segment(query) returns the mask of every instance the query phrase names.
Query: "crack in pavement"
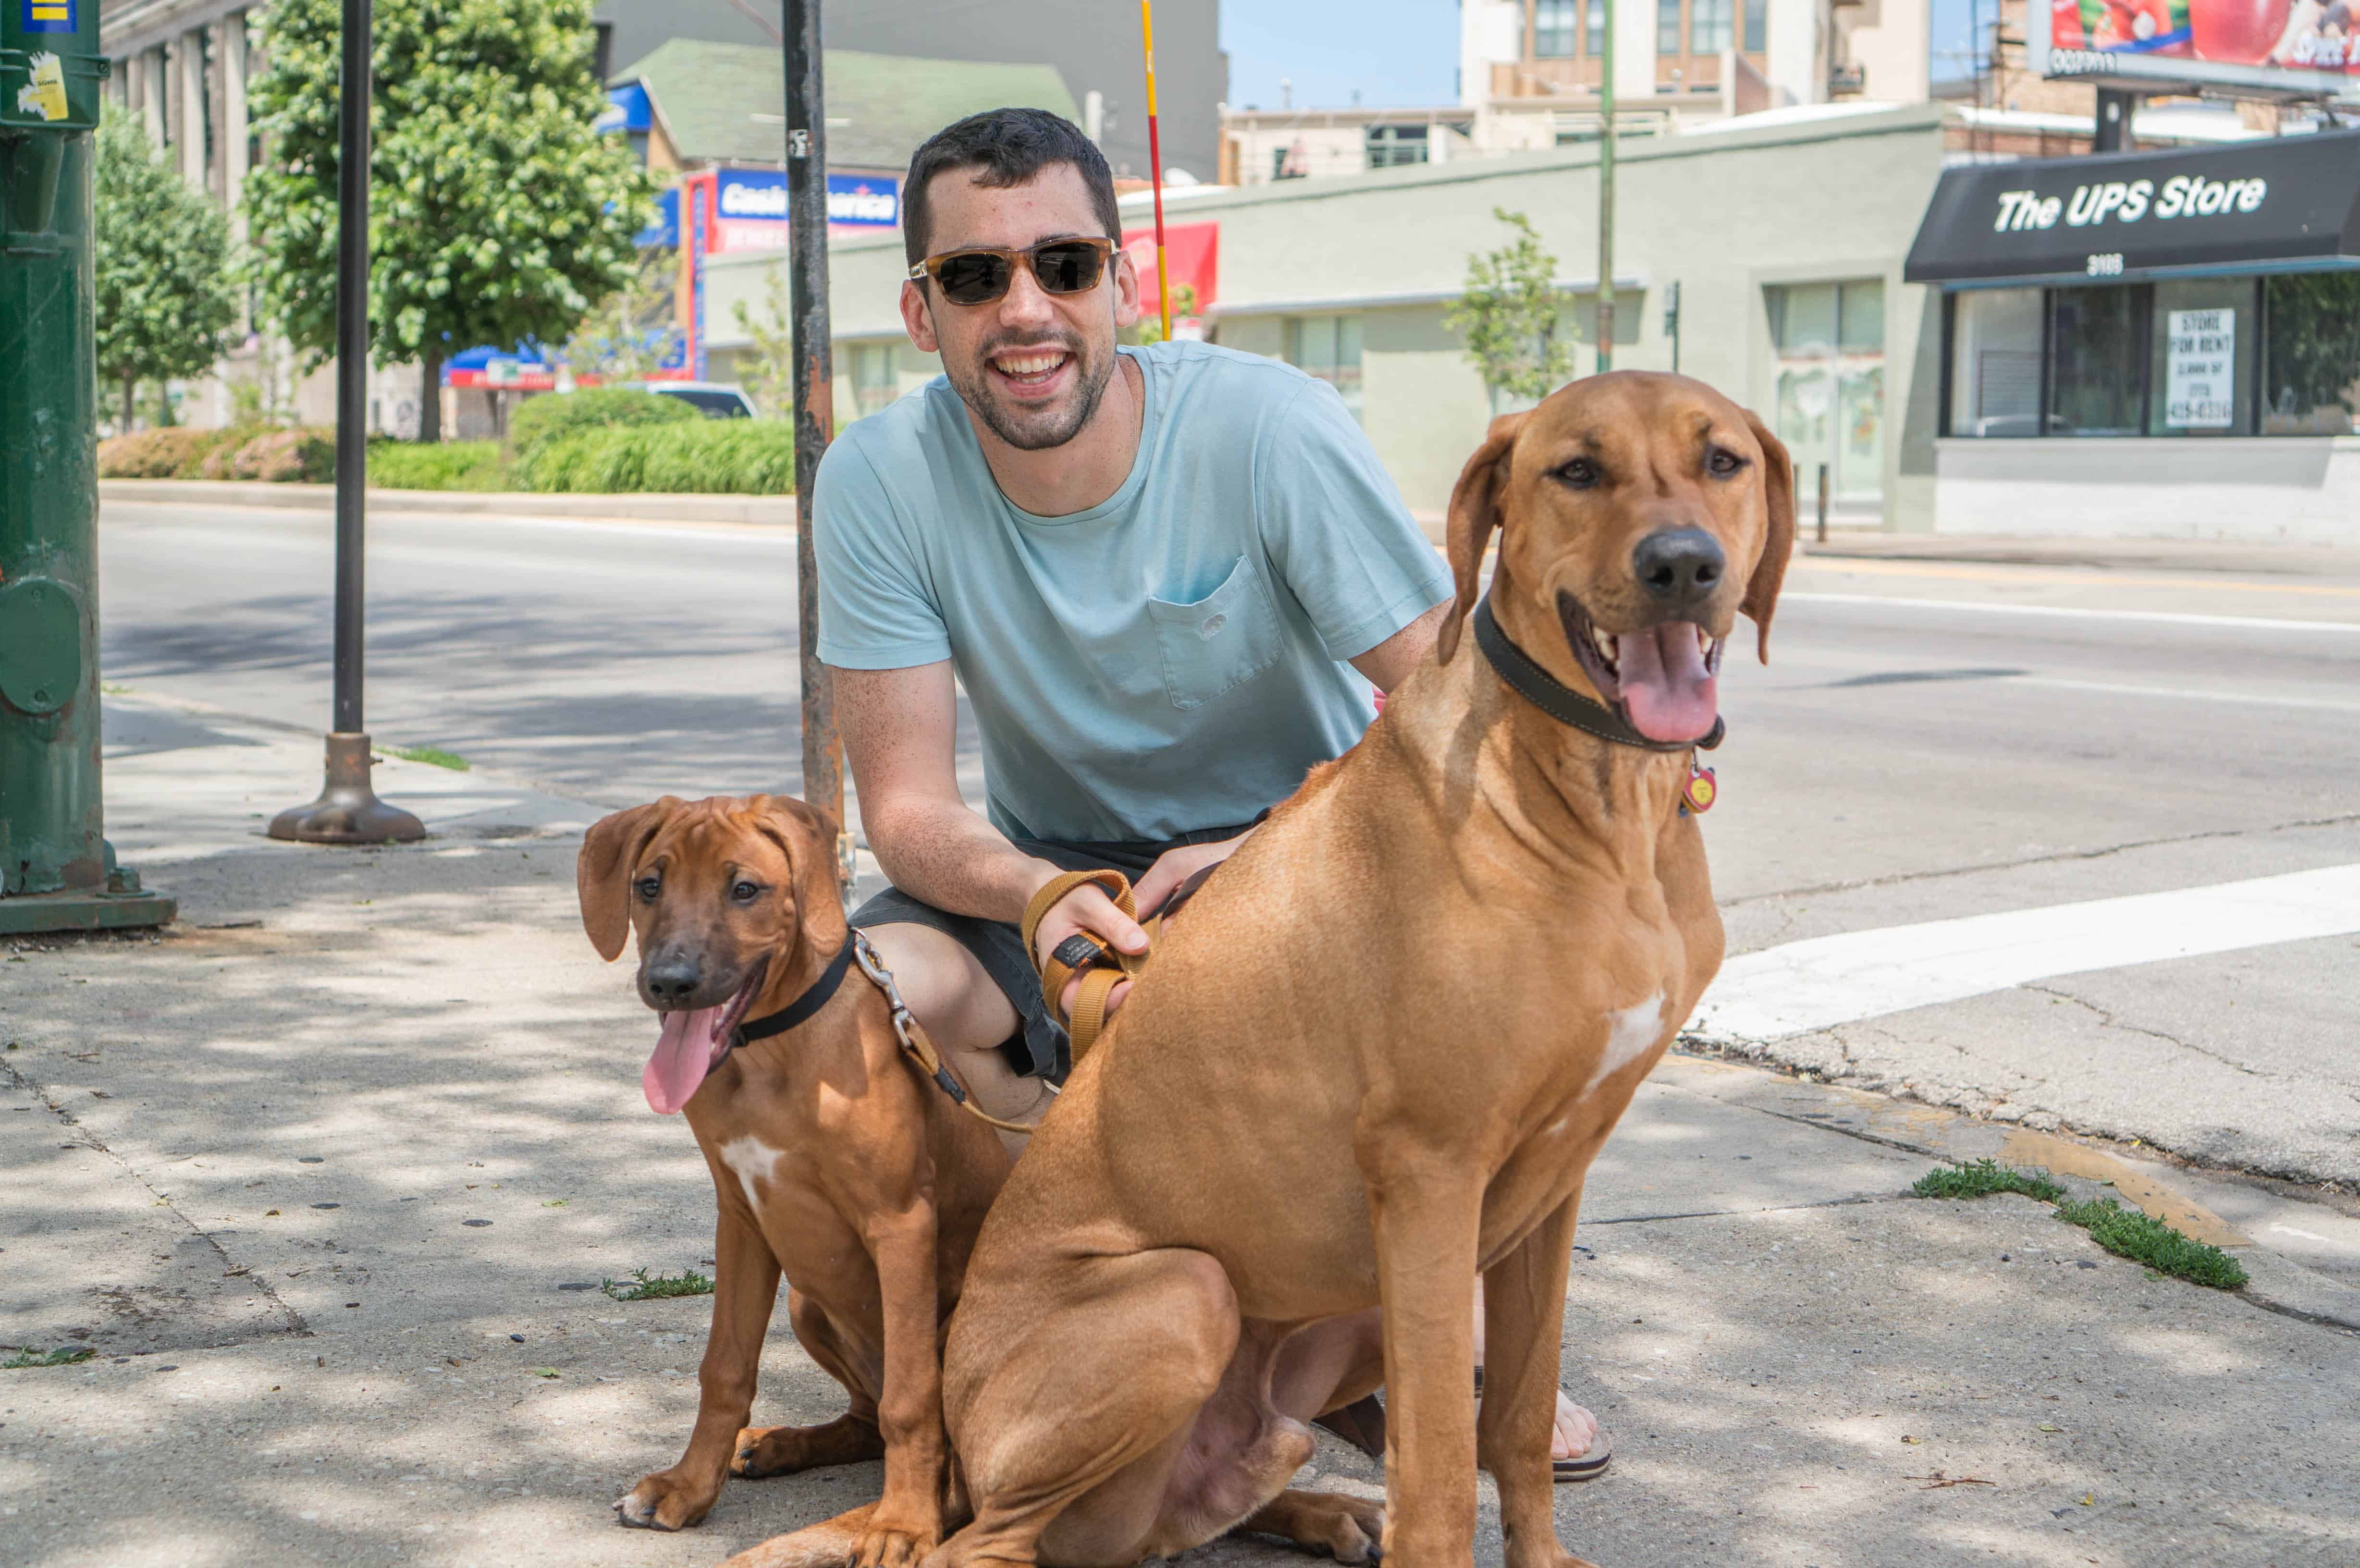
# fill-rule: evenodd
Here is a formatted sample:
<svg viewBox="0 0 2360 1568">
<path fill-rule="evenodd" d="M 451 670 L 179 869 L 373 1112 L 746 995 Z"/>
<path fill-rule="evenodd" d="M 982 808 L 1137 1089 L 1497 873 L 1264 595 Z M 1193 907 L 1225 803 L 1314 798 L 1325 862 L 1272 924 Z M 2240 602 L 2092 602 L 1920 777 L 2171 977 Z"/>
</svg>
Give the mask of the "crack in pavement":
<svg viewBox="0 0 2360 1568">
<path fill-rule="evenodd" d="M 1724 910 L 1736 910 L 1768 901 L 1907 884 L 2045 865 L 2101 859 L 2141 849 L 2360 823 L 2360 811 L 2247 828 L 2214 830 L 2125 843 L 2091 849 L 2070 850 L 1985 864 L 1902 873 L 1783 889 L 1730 900 L 1718 905 Z"/>
<path fill-rule="evenodd" d="M 246 1270 L 239 1277 L 268 1301 L 286 1325 L 285 1333 L 303 1338 L 315 1334 L 303 1316 L 281 1299 L 265 1277 L 229 1257 L 216 1236 L 198 1225 L 170 1197 L 155 1187 L 139 1171 L 109 1147 L 49 1094 L 45 1086 L 12 1062 L 0 1061 L 0 1073 L 5 1073 L 10 1084 L 32 1095 L 74 1134 L 80 1143 L 111 1160 L 122 1172 L 152 1195 L 155 1206 L 165 1208 L 212 1250 L 224 1267 L 223 1279 L 242 1269 Z"/>
<path fill-rule="evenodd" d="M 2216 1062 L 2245 1075 L 2267 1079 L 2282 1079 L 2287 1076 L 2251 1067 L 2163 1031 L 2121 1022 L 2110 1011 L 2085 998 L 2060 989 L 2034 983 L 2027 983 L 2019 988 L 2038 993 L 2077 1005 L 2095 1015 L 2103 1027 L 2153 1038 Z"/>
</svg>

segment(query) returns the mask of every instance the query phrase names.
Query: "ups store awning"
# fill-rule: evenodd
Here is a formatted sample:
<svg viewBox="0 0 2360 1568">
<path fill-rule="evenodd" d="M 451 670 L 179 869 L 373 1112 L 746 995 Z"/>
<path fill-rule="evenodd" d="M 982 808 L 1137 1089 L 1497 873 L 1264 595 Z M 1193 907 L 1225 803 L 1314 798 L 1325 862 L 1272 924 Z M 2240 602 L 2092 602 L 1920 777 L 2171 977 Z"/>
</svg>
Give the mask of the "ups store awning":
<svg viewBox="0 0 2360 1568">
<path fill-rule="evenodd" d="M 1907 282 L 1962 285 L 2126 278 L 2160 274 L 2278 272 L 2360 266 L 2360 132 L 2260 139 L 2210 148 L 1957 167 L 1944 172 L 1906 262 Z"/>
</svg>

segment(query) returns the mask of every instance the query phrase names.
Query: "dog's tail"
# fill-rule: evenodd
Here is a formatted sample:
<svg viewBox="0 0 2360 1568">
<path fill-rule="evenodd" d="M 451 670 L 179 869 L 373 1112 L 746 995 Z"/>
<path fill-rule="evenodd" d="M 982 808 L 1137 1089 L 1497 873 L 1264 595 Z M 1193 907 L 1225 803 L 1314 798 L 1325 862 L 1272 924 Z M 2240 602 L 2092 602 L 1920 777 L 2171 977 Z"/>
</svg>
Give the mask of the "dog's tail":
<svg viewBox="0 0 2360 1568">
<path fill-rule="evenodd" d="M 773 1538 L 728 1559 L 721 1568 L 840 1568 L 854 1561 L 878 1504 L 871 1502 L 806 1528 Z"/>
</svg>

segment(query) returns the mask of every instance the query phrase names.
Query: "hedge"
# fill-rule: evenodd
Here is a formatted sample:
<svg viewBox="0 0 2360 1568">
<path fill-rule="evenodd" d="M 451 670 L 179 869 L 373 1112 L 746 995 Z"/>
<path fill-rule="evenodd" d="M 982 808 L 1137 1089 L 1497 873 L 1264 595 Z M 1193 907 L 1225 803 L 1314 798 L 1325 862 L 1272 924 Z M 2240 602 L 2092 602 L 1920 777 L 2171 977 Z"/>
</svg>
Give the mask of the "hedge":
<svg viewBox="0 0 2360 1568">
<path fill-rule="evenodd" d="M 596 429 L 656 426 L 684 422 L 701 418 L 700 412 L 688 402 L 631 387 L 599 387 L 528 398 L 510 416 L 508 440 L 518 459 L 527 459 L 544 445 Z"/>
<path fill-rule="evenodd" d="M 113 438 L 98 444 L 97 467 L 101 478 L 194 478 L 324 483 L 333 477 L 334 441 L 333 430 L 312 428 L 278 430 L 246 427 L 210 429 L 168 427 Z"/>
<path fill-rule="evenodd" d="M 519 488 L 544 493 L 697 493 L 785 495 L 793 489 L 793 427 L 785 421 L 696 419 L 665 425 L 596 429 L 545 443 L 518 460 L 511 475 Z"/>
<path fill-rule="evenodd" d="M 508 489 L 512 484 L 500 444 L 492 441 L 448 442 L 433 445 L 382 439 L 370 441 L 368 449 L 368 481 L 372 486 L 389 489 L 493 492 Z"/>
</svg>

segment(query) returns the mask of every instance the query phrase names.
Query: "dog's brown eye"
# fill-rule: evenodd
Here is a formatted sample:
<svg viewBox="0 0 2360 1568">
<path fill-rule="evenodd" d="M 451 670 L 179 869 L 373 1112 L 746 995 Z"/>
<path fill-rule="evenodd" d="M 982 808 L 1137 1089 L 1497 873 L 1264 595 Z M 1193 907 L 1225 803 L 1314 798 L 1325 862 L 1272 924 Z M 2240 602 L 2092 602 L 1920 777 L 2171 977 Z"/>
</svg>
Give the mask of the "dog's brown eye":
<svg viewBox="0 0 2360 1568">
<path fill-rule="evenodd" d="M 1736 473 L 1744 466 L 1743 460 L 1727 450 L 1715 450 L 1708 460 L 1709 472 L 1717 476 L 1726 477 Z"/>
<path fill-rule="evenodd" d="M 761 891 L 759 886 L 749 881 L 741 879 L 732 886 L 731 895 L 736 901 L 742 903 L 749 903 L 755 900 Z"/>
<path fill-rule="evenodd" d="M 657 898 L 661 890 L 661 879 L 655 877 L 649 877 L 639 879 L 635 885 L 635 890 L 643 901 L 653 902 Z"/>
<path fill-rule="evenodd" d="M 1557 470 L 1556 476 L 1573 488 L 1588 488 L 1596 485 L 1601 476 L 1597 466 L 1588 458 L 1575 458 Z"/>
</svg>

